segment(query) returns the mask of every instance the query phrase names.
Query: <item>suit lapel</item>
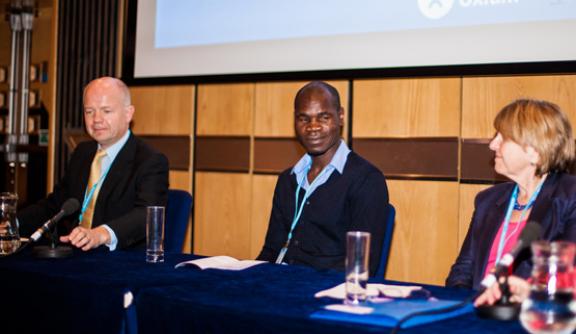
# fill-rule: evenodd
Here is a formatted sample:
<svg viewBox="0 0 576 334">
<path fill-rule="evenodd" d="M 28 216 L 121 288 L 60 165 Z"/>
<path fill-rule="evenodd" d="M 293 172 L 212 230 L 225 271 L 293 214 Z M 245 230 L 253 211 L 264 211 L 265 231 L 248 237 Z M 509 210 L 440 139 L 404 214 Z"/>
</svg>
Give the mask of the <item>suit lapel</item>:
<svg viewBox="0 0 576 334">
<path fill-rule="evenodd" d="M 128 140 L 119 152 L 112 164 L 100 189 L 94 212 L 93 222 L 93 226 L 100 225 L 102 218 L 101 213 L 105 205 L 111 194 L 118 185 L 123 183 L 123 179 L 126 175 L 125 171 L 130 169 L 134 159 L 136 142 L 134 136 L 131 134 Z"/>
<path fill-rule="evenodd" d="M 80 173 L 79 174 L 80 179 L 79 186 L 79 193 L 81 194 L 80 198 L 84 197 L 90 174 L 91 166 L 93 160 L 97 150 L 97 144 L 94 140 L 92 145 L 88 146 L 88 148 L 85 153 L 85 158 L 81 159 L 81 168 L 79 168 Z"/>
<path fill-rule="evenodd" d="M 546 236 L 549 232 L 549 228 L 551 224 L 552 214 L 551 216 L 552 211 L 550 209 L 552 205 L 552 197 L 558 185 L 559 174 L 553 173 L 549 174 L 543 185 L 541 190 L 534 203 L 534 205 L 529 217 L 529 221 L 534 221 L 540 224 L 542 229 L 542 236 Z"/>
<path fill-rule="evenodd" d="M 511 194 L 514 187 L 514 183 L 509 183 L 505 190 L 496 195 L 496 199 L 493 205 L 487 208 L 486 218 L 483 220 L 485 225 L 481 227 L 482 231 L 486 231 L 481 238 L 478 255 L 478 270 L 476 272 L 479 278 L 483 277 L 492 245 L 500 227 L 505 217 L 506 212 Z"/>
</svg>

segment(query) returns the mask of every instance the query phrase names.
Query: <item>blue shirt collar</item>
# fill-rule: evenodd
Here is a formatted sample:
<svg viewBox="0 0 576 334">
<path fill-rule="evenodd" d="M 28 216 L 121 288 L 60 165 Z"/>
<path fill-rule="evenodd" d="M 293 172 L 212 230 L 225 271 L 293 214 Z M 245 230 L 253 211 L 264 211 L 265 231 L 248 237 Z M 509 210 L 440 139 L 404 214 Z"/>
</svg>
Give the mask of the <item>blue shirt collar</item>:
<svg viewBox="0 0 576 334">
<path fill-rule="evenodd" d="M 350 150 L 342 138 L 340 144 L 336 152 L 331 160 L 329 164 L 341 174 L 343 173 L 343 170 L 346 163 L 348 154 L 349 154 Z M 291 172 L 299 175 L 305 172 L 307 168 L 312 162 L 312 158 L 309 154 L 305 154 L 294 166 Z"/>
</svg>

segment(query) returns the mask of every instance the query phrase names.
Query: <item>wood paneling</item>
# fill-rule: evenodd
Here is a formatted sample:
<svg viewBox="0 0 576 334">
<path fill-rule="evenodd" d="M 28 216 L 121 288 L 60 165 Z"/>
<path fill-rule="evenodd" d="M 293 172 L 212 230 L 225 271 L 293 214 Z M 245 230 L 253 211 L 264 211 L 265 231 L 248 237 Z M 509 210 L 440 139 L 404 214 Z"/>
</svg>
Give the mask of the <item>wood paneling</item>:
<svg viewBox="0 0 576 334">
<path fill-rule="evenodd" d="M 179 171 L 170 171 L 169 174 L 169 181 L 170 189 L 177 189 L 184 190 L 190 192 L 192 191 L 191 187 L 192 183 L 191 179 L 191 175 L 189 172 Z"/>
<path fill-rule="evenodd" d="M 465 184 L 461 184 L 459 191 L 459 213 L 458 236 L 458 250 L 459 250 L 466 236 L 467 231 L 471 221 L 474 209 L 474 200 L 477 194 L 481 191 L 490 187 L 492 185 L 481 185 Z M 455 260 L 457 254 L 456 254 L 453 260 Z"/>
<path fill-rule="evenodd" d="M 460 88 L 461 80 L 457 78 L 432 79 L 396 79 L 374 80 L 354 80 L 353 106 L 354 105 L 353 133 L 354 137 L 410 137 L 459 136 L 460 112 Z"/>
<path fill-rule="evenodd" d="M 291 137 L 295 136 L 294 129 L 294 99 L 298 90 L 308 82 L 301 81 L 297 82 L 288 82 L 256 83 L 256 90 L 255 119 L 254 136 L 271 137 L 269 136 Z M 325 81 L 337 89 L 340 95 L 341 103 L 345 111 L 345 124 L 348 117 L 348 81 Z M 346 138 L 346 132 L 342 135 Z"/>
<path fill-rule="evenodd" d="M 396 280 L 433 284 L 443 284 L 458 250 L 457 238 L 458 234 L 458 184 L 454 182 L 398 181 L 387 180 L 390 194 L 390 202 L 396 207 L 396 222 L 391 251 L 386 278 Z"/>
<path fill-rule="evenodd" d="M 251 258 L 256 258 L 260 252 L 264 244 L 265 236 L 267 231 L 272 205 L 273 195 L 277 179 L 277 176 L 263 175 L 254 175 L 252 179 L 251 218 L 250 254 Z"/>
<path fill-rule="evenodd" d="M 137 134 L 155 134 L 188 135 L 193 132 L 194 98 L 194 86 L 156 86 L 154 87 L 135 87 L 131 88 L 133 104 L 136 110 L 133 119 L 133 131 Z"/>
<path fill-rule="evenodd" d="M 196 136 L 196 163 L 195 165 L 196 171 L 221 171 L 248 172 L 250 168 L 250 137 L 232 137 L 224 136 L 220 137 L 214 136 Z"/>
<path fill-rule="evenodd" d="M 243 83 L 241 84 L 204 84 L 198 86 L 197 135 L 251 135 L 253 130 L 253 121 L 252 121 L 254 105 L 254 84 L 250 83 Z"/>
<path fill-rule="evenodd" d="M 457 180 L 458 164 L 458 137 L 449 138 L 433 137 L 431 138 L 372 138 L 366 139 L 362 138 L 354 140 L 354 148 L 356 152 L 372 163 L 377 167 L 389 178 L 407 178 Z"/>
<path fill-rule="evenodd" d="M 305 150 L 295 138 L 256 138 L 254 142 L 254 173 L 271 173 L 278 174 L 287 168 L 294 165 L 306 152 Z"/>
<path fill-rule="evenodd" d="M 150 135 L 139 136 L 146 143 L 158 151 L 163 153 L 168 159 L 169 163 L 169 168 L 172 170 L 179 170 L 188 171 L 190 168 L 190 146 L 191 148 L 190 136 L 186 135 L 184 136 Z"/>
<path fill-rule="evenodd" d="M 250 258 L 251 250 L 250 234 L 251 226 L 250 220 L 251 216 L 251 176 L 247 174 L 236 174 L 201 172 L 196 172 L 195 207 L 194 253 L 204 255 L 227 255 L 242 259 Z"/>
<path fill-rule="evenodd" d="M 493 120 L 500 109 L 517 98 L 530 98 L 543 99 L 558 104 L 568 115 L 572 124 L 576 124 L 576 75 L 564 75 L 560 76 L 530 76 L 463 78 L 462 128 L 462 138 L 489 138 L 494 135 Z"/>
<path fill-rule="evenodd" d="M 193 194 L 191 171 L 193 151 L 193 140 L 191 136 L 194 128 L 194 101 L 195 87 L 191 85 L 184 85 L 180 86 L 154 86 L 132 87 L 131 92 L 132 102 L 136 110 L 134 114 L 132 128 L 135 134 L 145 136 L 152 145 L 165 152 L 170 161 L 171 170 L 169 176 L 170 188 L 185 190 Z M 192 250 L 191 245 L 192 225 L 190 221 L 187 227 L 183 251 L 189 254 Z"/>
</svg>

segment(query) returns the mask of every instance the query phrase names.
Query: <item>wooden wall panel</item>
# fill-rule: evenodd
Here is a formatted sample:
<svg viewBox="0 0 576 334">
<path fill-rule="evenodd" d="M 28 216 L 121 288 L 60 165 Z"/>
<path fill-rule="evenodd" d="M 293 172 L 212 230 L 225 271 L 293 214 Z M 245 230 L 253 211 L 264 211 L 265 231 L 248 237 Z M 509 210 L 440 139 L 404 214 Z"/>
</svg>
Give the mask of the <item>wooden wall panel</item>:
<svg viewBox="0 0 576 334">
<path fill-rule="evenodd" d="M 254 130 L 254 136 L 267 137 L 275 136 L 284 137 L 294 137 L 294 99 L 298 90 L 308 82 L 306 81 L 300 81 L 296 82 L 282 82 L 256 83 L 255 121 Z M 348 101 L 349 97 L 348 90 L 348 81 L 326 81 L 337 89 L 340 95 L 342 105 L 345 111 L 345 125 L 348 118 Z M 348 133 L 343 133 L 344 139 Z"/>
<path fill-rule="evenodd" d="M 184 86 L 153 86 L 131 87 L 132 102 L 136 110 L 134 114 L 132 129 L 135 134 L 150 136 L 175 135 L 192 136 L 194 127 L 194 101 L 195 87 L 191 85 Z M 170 189 L 181 189 L 192 193 L 192 169 L 193 159 L 190 159 L 187 170 L 171 170 L 169 174 Z M 192 225 L 190 220 L 185 237 L 183 251 L 187 253 L 191 253 L 191 237 Z M 189 143 L 188 147 L 178 149 L 185 149 L 190 151 L 190 157 L 193 153 L 193 138 Z"/>
<path fill-rule="evenodd" d="M 204 255 L 227 255 L 242 259 L 250 258 L 251 202 L 251 176 L 247 174 L 197 172 L 195 183 L 194 253 Z"/>
<path fill-rule="evenodd" d="M 133 131 L 138 134 L 155 134 L 188 135 L 193 133 L 194 97 L 194 86 L 169 86 L 147 87 L 137 87 L 131 88 L 133 103 L 136 109 L 133 121 Z"/>
<path fill-rule="evenodd" d="M 197 135 L 224 135 L 228 136 L 239 135 L 251 135 L 253 130 L 253 123 L 252 119 L 254 106 L 254 83 L 243 83 L 241 84 L 204 84 L 198 86 Z"/>
<path fill-rule="evenodd" d="M 265 236 L 267 231 L 272 205 L 273 195 L 277 179 L 277 175 L 253 175 L 252 180 L 251 215 L 250 258 L 256 258 L 260 252 L 264 244 Z"/>
<path fill-rule="evenodd" d="M 460 112 L 460 92 L 461 78 L 432 79 L 395 79 L 373 80 L 354 80 L 353 106 L 354 104 L 353 136 L 365 138 L 376 137 L 410 137 L 459 136 Z"/>
<path fill-rule="evenodd" d="M 472 217 L 474 209 L 474 200 L 477 194 L 481 191 L 490 187 L 491 185 L 462 184 L 461 184 L 459 187 L 459 212 L 458 235 L 458 243 L 457 245 L 459 250 L 464 240 L 470 224 Z"/>
<path fill-rule="evenodd" d="M 386 277 L 387 279 L 432 284 L 443 284 L 458 250 L 457 240 L 458 230 L 458 184 L 451 182 L 401 181 L 387 180 L 388 184 L 391 202 L 396 208 L 396 222 L 391 252 Z"/>
<path fill-rule="evenodd" d="M 557 104 L 568 114 L 572 125 L 576 124 L 576 75 L 562 75 L 558 76 L 523 76 L 501 77 L 485 77 L 463 78 L 462 124 L 462 138 L 489 138 L 494 135 L 493 120 L 498 111 L 507 104 L 518 98 L 534 98 L 548 100 Z"/>
</svg>

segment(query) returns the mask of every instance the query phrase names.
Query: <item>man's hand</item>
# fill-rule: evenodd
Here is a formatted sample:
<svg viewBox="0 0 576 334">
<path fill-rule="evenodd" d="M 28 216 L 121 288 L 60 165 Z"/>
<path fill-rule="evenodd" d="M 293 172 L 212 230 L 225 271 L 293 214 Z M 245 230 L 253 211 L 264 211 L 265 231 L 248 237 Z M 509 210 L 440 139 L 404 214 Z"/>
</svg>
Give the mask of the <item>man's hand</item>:
<svg viewBox="0 0 576 334">
<path fill-rule="evenodd" d="M 102 245 L 110 242 L 110 235 L 107 230 L 103 226 L 99 226 L 95 228 L 91 229 L 87 229 L 79 226 L 74 228 L 70 234 L 66 236 L 61 236 L 60 241 L 65 243 L 69 243 L 72 245 L 85 251 L 96 248 Z"/>
</svg>

